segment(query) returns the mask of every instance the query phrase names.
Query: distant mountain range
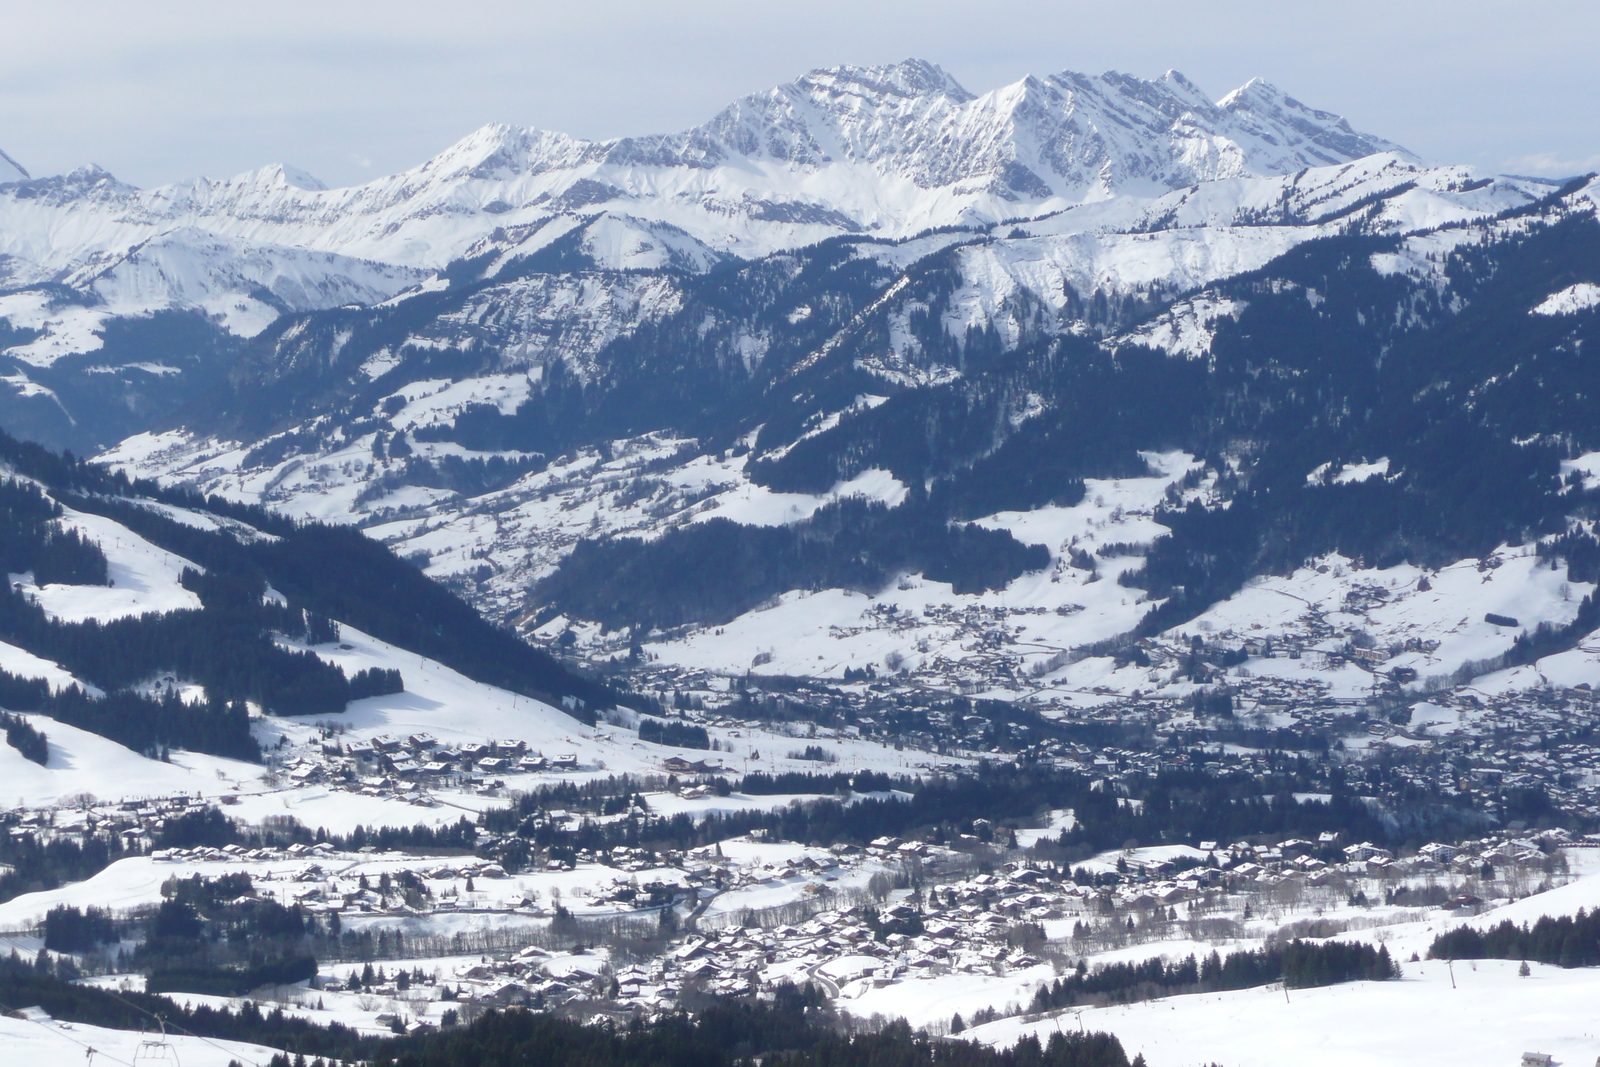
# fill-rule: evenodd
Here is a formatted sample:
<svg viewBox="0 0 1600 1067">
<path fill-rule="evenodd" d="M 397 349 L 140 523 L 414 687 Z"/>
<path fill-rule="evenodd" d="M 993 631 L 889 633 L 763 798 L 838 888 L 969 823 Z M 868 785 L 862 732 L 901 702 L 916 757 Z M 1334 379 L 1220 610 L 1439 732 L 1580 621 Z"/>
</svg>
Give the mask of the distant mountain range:
<svg viewBox="0 0 1600 1067">
<path fill-rule="evenodd" d="M 171 306 L 203 308 L 245 333 L 261 320 L 229 305 L 236 297 L 299 312 L 385 298 L 463 257 L 494 252 L 528 255 L 602 215 L 615 221 L 584 243 L 600 264 L 613 268 L 706 267 L 729 256 L 761 255 L 850 232 L 898 239 L 932 227 L 991 224 L 1127 195 L 1153 197 L 1208 181 L 1281 175 L 1387 152 L 1410 163 L 1415 160 L 1392 143 L 1354 131 L 1339 117 L 1306 107 L 1264 82 L 1253 81 L 1215 103 L 1175 71 L 1154 82 L 1123 75 L 1032 77 L 978 97 L 933 64 L 910 61 L 887 67 L 830 69 L 737 101 L 704 125 L 679 134 L 591 142 L 533 129 L 487 125 L 410 172 L 335 191 L 292 167 L 277 165 L 221 182 L 206 179 L 140 191 L 91 166 L 62 177 L 32 179 L 6 156 L 0 207 L 0 282 L 10 287 L 56 282 L 132 311 Z"/>
<path fill-rule="evenodd" d="M 1203 505 L 1254 519 L 1233 534 L 1242 555 L 1202 576 L 1192 568 L 1223 534 L 1186 527 L 1162 543 L 1195 556 L 1151 563 L 1143 607 L 1170 624 L 1258 574 L 1323 552 L 1435 561 L 1557 531 L 1584 514 L 1581 486 L 1551 483 L 1528 496 L 1515 457 L 1545 447 L 1558 465 L 1600 448 L 1574 395 L 1592 395 L 1579 352 L 1595 317 L 1595 186 L 1428 166 L 1407 151 L 1255 80 L 1214 102 L 1187 78 L 1059 73 L 974 96 L 932 63 L 825 69 L 739 101 L 685 133 L 592 142 L 543 131 L 488 125 L 412 171 L 333 191 L 288 166 L 140 191 L 95 168 L 39 179 L 0 156 L 0 421 L 15 432 L 149 474 L 305 515 L 361 524 L 451 582 L 494 618 L 538 630 L 553 616 L 669 626 L 724 619 L 785 590 L 870 585 L 903 573 L 944 574 L 954 590 L 1000 586 L 1034 555 L 945 533 L 994 514 L 1070 503 L 1088 478 L 1148 476 L 1147 455 L 1181 450 L 1212 473 Z M 789 561 L 694 604 L 660 577 L 713 550 Z M 1305 482 L 1309 472 L 1382 460 L 1384 501 L 1346 502 L 1351 481 Z M 1473 466 L 1490 500 L 1444 485 L 1446 460 Z M 693 530 L 720 516 L 736 530 L 715 550 Z M 869 567 L 840 569 L 817 544 L 845 546 Z M 635 576 L 628 590 L 610 588 L 603 570 Z M 1478 444 L 1440 446 L 1447 425 Z M 628 533 L 658 545 L 646 552 L 614 540 Z"/>
</svg>

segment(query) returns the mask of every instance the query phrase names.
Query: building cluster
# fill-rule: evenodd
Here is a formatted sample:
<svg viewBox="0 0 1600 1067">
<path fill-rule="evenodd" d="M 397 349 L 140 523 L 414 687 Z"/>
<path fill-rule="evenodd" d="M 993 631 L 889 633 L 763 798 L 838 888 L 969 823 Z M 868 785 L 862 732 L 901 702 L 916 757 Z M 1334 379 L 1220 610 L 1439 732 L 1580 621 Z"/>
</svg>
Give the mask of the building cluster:
<svg viewBox="0 0 1600 1067">
<path fill-rule="evenodd" d="M 81 846 L 92 840 L 107 842 L 114 837 L 123 849 L 129 851 L 148 851 L 173 818 L 179 817 L 205 806 L 199 798 L 182 794 L 104 802 L 85 794 L 68 799 L 63 805 L 40 808 L 16 807 L 0 813 L 0 827 L 13 840 L 28 838 L 41 843 L 64 842 Z"/>
<path fill-rule="evenodd" d="M 269 764 L 276 774 L 294 784 L 316 783 L 369 796 L 402 797 L 427 805 L 430 789 L 467 789 L 492 793 L 505 788 L 504 776 L 578 770 L 579 758 L 572 752 L 543 753 L 531 749 L 521 740 L 493 740 L 455 745 L 443 744 L 426 732 L 399 738 L 381 735 L 347 744 L 332 736 L 315 746 L 301 746 L 286 753 L 269 753 Z"/>
<path fill-rule="evenodd" d="M 1219 919 L 1243 935 L 1253 913 L 1264 918 L 1263 934 L 1298 919 L 1370 916 L 1387 911 L 1397 918 L 1404 909 L 1441 908 L 1469 914 L 1489 904 L 1486 894 L 1513 890 L 1481 872 L 1485 864 L 1551 877 L 1565 867 L 1560 849 L 1594 844 L 1553 831 L 1526 839 L 1501 834 L 1452 846 L 1434 843 L 1400 857 L 1370 842 L 1341 843 L 1336 834 L 1264 845 L 1207 843 L 1203 862 L 1193 855 L 1175 860 L 1158 849 L 1132 850 L 1110 867 L 1108 856 L 1083 869 L 1024 858 L 936 883 L 843 900 L 812 894 L 810 914 L 700 910 L 700 922 L 647 957 L 599 946 L 567 952 L 535 945 L 459 966 L 449 977 L 460 999 L 488 1005 L 582 1006 L 587 1010 L 666 1012 L 701 994 L 769 994 L 782 983 L 809 984 L 845 1003 L 876 987 L 947 975 L 1014 976 L 1035 970 L 1043 982 L 1085 953 L 1182 936 Z M 813 861 L 750 869 L 723 863 L 702 882 L 701 901 L 754 884 L 774 884 L 817 875 L 831 866 Z M 886 838 L 837 862 L 846 870 L 854 860 L 884 864 L 916 853 L 937 861 L 947 849 Z M 1309 891 L 1285 895 L 1285 885 Z"/>
</svg>

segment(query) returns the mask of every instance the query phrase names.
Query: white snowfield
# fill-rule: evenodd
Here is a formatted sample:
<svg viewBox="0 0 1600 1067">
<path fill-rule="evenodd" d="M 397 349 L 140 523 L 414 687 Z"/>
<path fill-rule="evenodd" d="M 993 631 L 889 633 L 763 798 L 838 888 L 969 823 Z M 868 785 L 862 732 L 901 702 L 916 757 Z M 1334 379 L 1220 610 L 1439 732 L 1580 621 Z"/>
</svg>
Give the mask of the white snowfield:
<svg viewBox="0 0 1600 1067">
<path fill-rule="evenodd" d="M 203 572 L 202 567 L 154 545 L 112 519 L 67 509 L 61 522 L 102 547 L 108 559 L 110 586 L 35 585 L 30 574 L 22 584 L 26 592 L 35 597 L 50 615 L 68 623 L 94 619 L 105 621 L 144 613 L 200 608 L 199 596 L 181 586 L 180 579 L 185 568 Z"/>
<path fill-rule="evenodd" d="M 1588 1065 L 1600 1054 L 1600 1025 L 1596 1025 L 1593 1006 L 1600 989 L 1600 975 L 1592 969 L 1567 970 L 1533 963 L 1531 978 L 1517 978 L 1517 961 L 1479 961 L 1454 965 L 1454 984 L 1445 962 L 1402 963 L 1405 978 L 1395 982 L 1361 982 L 1285 992 L 1280 986 L 1166 998 L 1120 1007 L 1073 1009 L 1038 1023 L 1007 1019 L 971 1029 L 966 1036 L 992 1044 L 1009 1046 L 1026 1033 L 1045 1041 L 1059 1029 L 1109 1032 L 1117 1036 L 1131 1057 L 1141 1052 L 1151 1067 L 1188 1067 L 1215 1062 L 1237 1067 L 1279 1067 L 1287 1063 L 1312 1067 L 1413 1067 L 1418 1064 L 1449 1064 L 1464 1067 L 1515 1067 L 1527 1051 L 1551 1053 L 1557 1063 Z"/>
<path fill-rule="evenodd" d="M 1531 310 L 1533 314 L 1548 316 L 1573 315 L 1585 310 L 1600 306 L 1600 285 L 1585 282 L 1575 284 L 1552 294 Z"/>
<path fill-rule="evenodd" d="M 264 769 L 257 765 L 200 753 L 173 751 L 168 762 L 147 758 L 113 741 L 44 716 L 28 715 L 22 717 L 48 736 L 50 762 L 44 767 L 27 760 L 10 745 L 0 745 L 0 805 L 33 808 L 47 807 L 69 797 L 88 795 L 106 800 L 187 794 L 213 798 L 232 795 L 239 789 L 263 789 L 259 782 Z M 421 818 L 408 818 L 407 822 L 428 821 Z"/>
</svg>

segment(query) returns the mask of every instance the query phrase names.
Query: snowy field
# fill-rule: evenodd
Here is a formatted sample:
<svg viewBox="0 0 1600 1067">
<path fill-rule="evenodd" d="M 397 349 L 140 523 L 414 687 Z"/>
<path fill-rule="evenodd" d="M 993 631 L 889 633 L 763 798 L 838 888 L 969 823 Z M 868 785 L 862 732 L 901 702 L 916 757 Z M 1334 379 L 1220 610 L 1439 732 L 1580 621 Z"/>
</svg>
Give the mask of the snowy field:
<svg viewBox="0 0 1600 1067">
<path fill-rule="evenodd" d="M 5 1047 L 4 1062 L 31 1067 L 97 1067 L 107 1061 L 128 1067 L 158 1064 L 167 1067 L 227 1067 L 232 1060 L 250 1067 L 263 1067 L 278 1050 L 248 1043 L 191 1037 L 175 1034 L 161 1041 L 151 1034 L 43 1019 L 33 1021 L 0 1015 L 0 1043 Z"/>
<path fill-rule="evenodd" d="M 1233 1067 L 1280 1067 L 1287 1063 L 1316 1067 L 1408 1067 L 1418 1064 L 1450 1064 L 1465 1067 L 1516 1067 L 1524 1051 L 1551 1053 L 1557 1063 L 1588 1065 L 1600 1054 L 1600 1022 L 1593 1008 L 1600 993 L 1600 973 L 1592 969 L 1567 970 L 1534 964 L 1530 978 L 1518 978 L 1516 961 L 1479 961 L 1452 968 L 1437 960 L 1403 964 L 1405 979 L 1393 982 L 1361 982 L 1286 992 L 1279 986 L 1167 998 L 1124 1006 L 1071 1010 L 1039 1023 L 1005 1019 L 967 1031 L 970 1038 L 1005 1046 L 1030 1033 L 1045 1041 L 1059 1028 L 1097 1030 L 1116 1034 L 1131 1056 L 1143 1052 L 1150 1067 L 1188 1067 L 1215 1062 Z"/>
<path fill-rule="evenodd" d="M 49 741 L 49 764 L 41 767 L 8 745 L 0 745 L 0 804 L 19 807 L 47 807 L 68 798 L 92 796 L 102 800 L 183 794 L 213 797 L 232 795 L 240 789 L 261 789 L 262 766 L 200 753 L 173 751 L 170 762 L 149 759 L 103 737 L 37 714 L 22 717 L 47 734 Z"/>
</svg>

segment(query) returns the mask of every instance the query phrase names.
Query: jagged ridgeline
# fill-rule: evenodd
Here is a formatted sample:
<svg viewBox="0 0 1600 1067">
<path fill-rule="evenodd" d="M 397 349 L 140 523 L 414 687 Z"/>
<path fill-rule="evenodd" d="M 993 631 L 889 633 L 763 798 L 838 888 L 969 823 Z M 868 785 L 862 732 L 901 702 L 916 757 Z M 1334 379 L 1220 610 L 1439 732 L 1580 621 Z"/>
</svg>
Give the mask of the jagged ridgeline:
<svg viewBox="0 0 1600 1067">
<path fill-rule="evenodd" d="M 339 714 L 351 700 L 401 691 L 405 682 L 398 669 L 368 668 L 350 677 L 312 652 L 283 647 L 280 636 L 314 645 L 338 640 L 336 618 L 390 643 L 454 667 L 472 678 L 556 703 L 576 697 L 580 718 L 613 701 L 609 689 L 569 672 L 546 654 L 495 627 L 413 567 L 358 532 L 284 519 L 267 511 L 140 483 L 0 434 L 0 456 L 11 472 L 0 478 L 0 551 L 10 574 L 31 573 L 38 584 L 108 585 L 110 568 L 102 547 L 61 524 L 63 506 L 103 516 L 197 565 L 183 569 L 180 583 L 199 598 L 201 607 L 105 620 L 64 621 L 50 615 L 17 584 L 0 589 L 0 639 L 59 665 L 101 693 L 72 686 L 54 692 L 45 682 L 0 672 L 0 706 L 14 712 L 39 712 L 149 754 L 179 747 L 240 758 L 260 756 L 249 730 L 246 701 L 276 715 Z M 145 684 L 162 673 L 202 685 L 206 699 L 187 703 L 171 690 L 152 696 Z M 5 720 L 10 742 L 36 760 L 42 744 L 21 720 Z M 208 528 L 176 518 L 162 504 L 215 518 Z"/>
</svg>

